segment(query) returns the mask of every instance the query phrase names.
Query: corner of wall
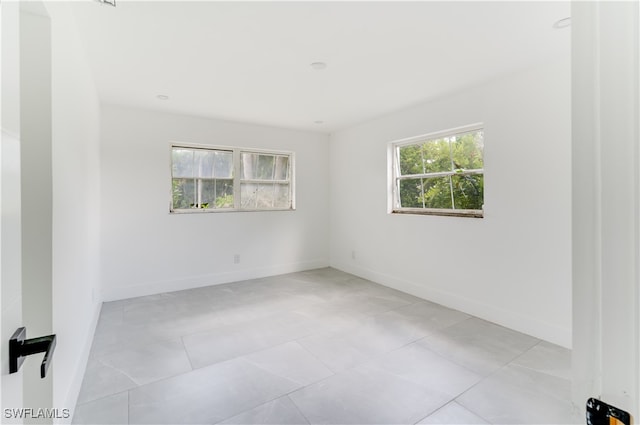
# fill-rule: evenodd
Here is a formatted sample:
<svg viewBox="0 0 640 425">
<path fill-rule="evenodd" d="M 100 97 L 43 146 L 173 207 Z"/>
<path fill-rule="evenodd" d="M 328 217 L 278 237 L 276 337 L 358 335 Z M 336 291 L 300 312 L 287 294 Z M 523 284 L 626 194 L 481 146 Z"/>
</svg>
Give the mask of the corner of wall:
<svg viewBox="0 0 640 425">
<path fill-rule="evenodd" d="M 415 296 L 474 316 L 490 322 L 495 323 L 566 348 L 572 348 L 572 332 L 570 328 L 562 328 L 550 323 L 544 322 L 537 318 L 521 315 L 515 312 L 506 310 L 449 292 L 444 291 L 426 286 L 422 283 L 414 282 L 372 270 L 367 268 L 338 261 L 332 261 L 330 267 L 370 280 L 374 282 Z"/>
</svg>

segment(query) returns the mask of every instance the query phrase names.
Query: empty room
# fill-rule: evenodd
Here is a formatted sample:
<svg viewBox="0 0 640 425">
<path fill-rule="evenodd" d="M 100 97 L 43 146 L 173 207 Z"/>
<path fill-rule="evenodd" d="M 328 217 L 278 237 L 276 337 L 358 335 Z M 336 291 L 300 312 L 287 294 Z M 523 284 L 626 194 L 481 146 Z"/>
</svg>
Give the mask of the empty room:
<svg viewBox="0 0 640 425">
<path fill-rule="evenodd" d="M 0 258 L 2 291 L 1 409 L 3 423 L 158 424 L 629 424 L 640 414 L 640 8 L 637 2 L 433 1 L 396 2 L 214 1 L 6 1 L 0 4 L 2 107 Z"/>
</svg>

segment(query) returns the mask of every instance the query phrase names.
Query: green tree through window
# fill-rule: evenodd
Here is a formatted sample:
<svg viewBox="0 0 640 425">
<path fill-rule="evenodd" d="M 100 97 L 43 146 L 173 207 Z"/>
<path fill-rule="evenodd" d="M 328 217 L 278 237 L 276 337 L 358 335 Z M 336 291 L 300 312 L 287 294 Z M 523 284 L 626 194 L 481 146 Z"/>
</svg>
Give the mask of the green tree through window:
<svg viewBox="0 0 640 425">
<path fill-rule="evenodd" d="M 430 138 L 429 136 L 393 145 L 394 161 L 394 202 L 393 211 L 398 212 L 435 213 L 462 215 L 481 216 L 484 202 L 483 156 L 484 134 L 481 128 L 466 129 Z"/>
</svg>

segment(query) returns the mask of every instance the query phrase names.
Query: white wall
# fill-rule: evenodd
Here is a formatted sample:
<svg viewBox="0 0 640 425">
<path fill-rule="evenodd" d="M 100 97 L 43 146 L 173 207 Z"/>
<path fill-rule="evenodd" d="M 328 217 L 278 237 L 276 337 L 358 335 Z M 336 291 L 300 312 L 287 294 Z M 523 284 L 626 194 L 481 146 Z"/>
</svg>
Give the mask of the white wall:
<svg viewBox="0 0 640 425">
<path fill-rule="evenodd" d="M 99 284 L 99 220 L 100 213 L 99 180 L 99 106 L 97 94 L 68 3 L 63 2 L 46 2 L 51 19 L 52 43 L 52 111 L 53 269 L 53 331 L 59 336 L 53 362 L 54 394 L 54 407 L 72 409 L 75 405 L 85 368 L 99 310 L 97 291 Z"/>
<path fill-rule="evenodd" d="M 486 85 L 395 113 L 334 134 L 330 142 L 331 196 L 331 266 L 341 269 L 564 346 L 571 346 L 571 194 L 570 69 L 569 58 L 563 58 L 538 68 L 500 79 Z M 485 130 L 485 215 L 483 219 L 387 214 L 387 145 L 391 141 L 483 121 Z"/>
<path fill-rule="evenodd" d="M 320 134 L 183 116 L 166 113 L 103 105 L 101 119 L 101 191 L 102 253 L 101 276 L 104 300 L 111 300 L 321 267 L 328 266 L 328 136 Z M 296 156 L 297 211 L 185 214 L 169 214 L 170 188 L 170 142 L 178 142 L 294 151 Z M 240 264 L 234 264 L 234 254 L 240 254 Z"/>
</svg>

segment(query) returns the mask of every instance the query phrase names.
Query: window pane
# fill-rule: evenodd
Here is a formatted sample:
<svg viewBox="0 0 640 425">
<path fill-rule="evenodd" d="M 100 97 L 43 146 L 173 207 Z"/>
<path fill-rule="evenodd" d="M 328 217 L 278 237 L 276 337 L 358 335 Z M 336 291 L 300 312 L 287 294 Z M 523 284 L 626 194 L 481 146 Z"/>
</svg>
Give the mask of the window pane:
<svg viewBox="0 0 640 425">
<path fill-rule="evenodd" d="M 234 208 L 233 189 L 233 180 L 198 180 L 198 186 L 196 190 L 199 195 L 197 199 L 199 203 L 199 208 L 207 209 L 212 208 Z"/>
<path fill-rule="evenodd" d="M 288 208 L 291 206 L 289 188 L 289 184 L 264 184 L 242 183 L 241 188 L 241 194 L 242 198 L 241 202 L 242 208 L 252 209 L 271 208 Z"/>
<path fill-rule="evenodd" d="M 424 174 L 423 162 L 420 145 L 410 145 L 408 146 L 403 146 L 399 148 L 400 175 Z"/>
<path fill-rule="evenodd" d="M 474 169 L 483 169 L 483 131 L 475 131 L 477 132 L 468 133 L 452 138 L 451 146 L 455 169 L 461 169 L 465 170 Z"/>
<path fill-rule="evenodd" d="M 215 180 L 197 180 L 197 190 L 198 194 L 197 199 L 197 203 L 196 207 L 205 209 L 209 209 L 214 207 L 216 196 L 216 189 Z"/>
<path fill-rule="evenodd" d="M 250 180 L 257 179 L 257 169 L 258 155 L 256 154 L 243 152 L 241 155 L 241 178 L 246 180 Z"/>
<path fill-rule="evenodd" d="M 215 152 L 214 171 L 214 176 L 218 178 L 233 178 L 233 152 L 217 151 Z"/>
<path fill-rule="evenodd" d="M 267 155 L 252 153 L 247 153 L 243 152 L 241 155 L 241 174 L 243 180 L 263 180 L 270 181 L 274 179 L 274 173 L 276 165 L 276 160 L 274 155 Z"/>
<path fill-rule="evenodd" d="M 215 208 L 234 208 L 233 184 L 233 180 L 216 180 L 216 191 Z"/>
<path fill-rule="evenodd" d="M 173 206 L 174 209 L 186 209 L 191 207 L 195 202 L 194 198 L 195 190 L 195 185 L 193 179 L 173 179 L 172 182 Z"/>
<path fill-rule="evenodd" d="M 484 203 L 483 157 L 484 133 L 474 125 L 463 129 L 456 130 L 431 138 L 423 136 L 416 142 L 407 145 L 397 144 L 394 150 L 389 152 L 394 154 L 393 171 L 395 178 L 395 185 L 389 195 L 394 197 L 394 208 L 445 210 L 472 210 L 481 211 Z M 431 213 L 446 215 L 461 215 L 444 211 Z M 476 214 L 463 214 L 471 216 L 483 216 Z"/>
<path fill-rule="evenodd" d="M 449 150 L 449 138 L 445 138 L 427 142 L 422 145 L 422 152 L 424 163 L 425 173 L 452 171 L 450 151 Z"/>
<path fill-rule="evenodd" d="M 261 180 L 273 180 L 275 158 L 271 155 L 258 155 L 258 161 L 257 178 Z"/>
<path fill-rule="evenodd" d="M 483 190 L 484 184 L 482 175 L 476 174 L 478 175 L 456 175 L 452 176 L 454 194 L 455 206 L 456 209 L 466 209 L 481 210 L 484 203 L 483 196 Z"/>
<path fill-rule="evenodd" d="M 406 208 L 423 208 L 422 197 L 422 179 L 404 179 L 399 182 L 400 190 L 400 201 L 401 207 Z"/>
<path fill-rule="evenodd" d="M 215 152 L 208 150 L 199 149 L 194 151 L 194 171 L 196 177 L 207 178 L 213 178 L 213 167 L 215 156 Z"/>
<path fill-rule="evenodd" d="M 274 205 L 274 198 L 275 192 L 274 194 L 275 187 L 274 189 L 275 184 L 259 184 L 257 192 L 257 200 L 256 198 L 258 208 L 272 208 Z"/>
<path fill-rule="evenodd" d="M 291 208 L 290 195 L 290 188 L 288 184 L 275 184 L 275 202 L 274 206 L 277 208 Z"/>
<path fill-rule="evenodd" d="M 288 180 L 289 158 L 286 156 L 277 156 L 276 159 L 275 171 L 274 180 Z"/>
<path fill-rule="evenodd" d="M 244 152 L 240 149 L 172 147 L 172 209 L 180 210 L 191 209 L 242 209 L 255 210 L 276 208 L 281 209 L 291 208 L 292 202 L 291 185 L 290 156 L 286 154 Z M 239 182 L 239 193 L 233 190 Z M 240 170 L 235 168 L 239 158 Z M 238 159 L 235 155 L 240 155 Z"/>
<path fill-rule="evenodd" d="M 427 178 L 423 179 L 424 191 L 424 202 L 426 208 L 452 209 L 452 205 L 450 183 L 449 177 L 437 177 L 435 178 Z"/>
<path fill-rule="evenodd" d="M 256 202 L 258 185 L 251 183 L 241 183 L 241 208 L 245 208 L 252 209 L 256 208 Z"/>
<path fill-rule="evenodd" d="M 174 148 L 172 150 L 172 177 L 194 177 L 193 163 L 194 155 L 194 151 L 190 149 Z"/>
</svg>

